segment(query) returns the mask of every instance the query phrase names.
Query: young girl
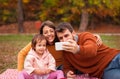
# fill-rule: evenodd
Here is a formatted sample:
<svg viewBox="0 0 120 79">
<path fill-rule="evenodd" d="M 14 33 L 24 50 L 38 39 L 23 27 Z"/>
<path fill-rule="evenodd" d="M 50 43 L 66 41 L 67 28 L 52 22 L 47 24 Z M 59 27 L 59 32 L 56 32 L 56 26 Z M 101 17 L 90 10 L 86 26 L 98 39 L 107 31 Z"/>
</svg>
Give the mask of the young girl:
<svg viewBox="0 0 120 79">
<path fill-rule="evenodd" d="M 60 79 L 64 78 L 63 72 L 61 70 L 57 70 L 55 69 L 56 65 L 54 57 L 50 54 L 46 47 L 46 44 L 47 42 L 44 36 L 40 34 L 38 34 L 34 36 L 32 40 L 32 50 L 31 48 L 27 56 L 26 57 L 24 64 L 24 70 L 21 72 L 20 73 L 18 76 L 18 79 Z"/>
</svg>

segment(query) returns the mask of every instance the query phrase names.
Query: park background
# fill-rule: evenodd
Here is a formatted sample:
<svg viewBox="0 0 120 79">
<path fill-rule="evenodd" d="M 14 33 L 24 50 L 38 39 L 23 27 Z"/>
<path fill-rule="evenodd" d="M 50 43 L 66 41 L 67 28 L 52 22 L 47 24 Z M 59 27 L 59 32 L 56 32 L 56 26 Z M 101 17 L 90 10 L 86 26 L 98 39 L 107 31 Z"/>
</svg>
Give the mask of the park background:
<svg viewBox="0 0 120 79">
<path fill-rule="evenodd" d="M 61 22 L 70 22 L 73 26 L 76 32 L 88 31 L 90 32 L 99 34 L 101 36 L 103 43 L 104 43 L 110 47 L 120 49 L 120 5 L 120 0 L 0 0 L 0 73 L 4 72 L 6 69 L 11 68 L 16 68 L 17 66 L 17 56 L 19 51 L 26 45 L 31 41 L 33 35 L 39 32 L 40 25 L 43 21 L 48 20 L 49 20 L 53 21 L 56 25 Z"/>
</svg>

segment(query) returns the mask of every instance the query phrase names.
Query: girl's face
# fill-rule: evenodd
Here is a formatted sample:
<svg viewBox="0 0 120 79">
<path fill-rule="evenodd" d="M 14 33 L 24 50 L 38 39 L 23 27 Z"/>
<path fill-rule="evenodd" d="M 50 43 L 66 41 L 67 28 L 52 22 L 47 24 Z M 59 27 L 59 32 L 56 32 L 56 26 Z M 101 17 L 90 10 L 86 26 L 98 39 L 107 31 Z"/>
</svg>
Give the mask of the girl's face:
<svg viewBox="0 0 120 79">
<path fill-rule="evenodd" d="M 36 43 L 35 50 L 38 55 L 43 55 L 43 54 L 46 49 L 46 40 L 42 40 L 40 41 L 39 41 Z"/>
<path fill-rule="evenodd" d="M 55 30 L 54 29 L 47 26 L 44 26 L 43 30 L 43 34 L 45 37 L 49 44 L 53 44 L 55 37 Z"/>
</svg>

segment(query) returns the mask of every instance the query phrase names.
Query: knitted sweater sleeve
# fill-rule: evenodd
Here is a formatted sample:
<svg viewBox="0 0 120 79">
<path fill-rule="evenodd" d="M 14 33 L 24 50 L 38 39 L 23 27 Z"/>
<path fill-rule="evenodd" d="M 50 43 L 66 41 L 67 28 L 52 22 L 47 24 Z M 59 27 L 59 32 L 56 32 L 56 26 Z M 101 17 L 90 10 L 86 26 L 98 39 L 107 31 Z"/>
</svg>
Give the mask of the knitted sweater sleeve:
<svg viewBox="0 0 120 79">
<path fill-rule="evenodd" d="M 63 71 L 66 77 L 68 71 L 73 71 L 74 72 L 76 70 L 68 60 L 67 58 L 66 60 L 66 56 L 68 55 L 64 55 L 63 57 L 64 59 L 63 63 L 64 67 L 63 65 Z M 65 53 L 69 54 L 70 53 L 64 52 Z"/>
<path fill-rule="evenodd" d="M 31 48 L 31 42 L 23 48 L 18 54 L 17 61 L 17 67 L 18 71 L 21 71 L 23 69 L 24 65 L 24 61 L 26 56 Z"/>
<path fill-rule="evenodd" d="M 96 39 L 94 35 L 88 32 L 86 32 L 81 35 L 79 43 L 80 51 L 79 53 L 84 56 L 91 57 L 91 56 L 95 56 L 97 53 L 98 46 L 97 43 Z"/>
</svg>

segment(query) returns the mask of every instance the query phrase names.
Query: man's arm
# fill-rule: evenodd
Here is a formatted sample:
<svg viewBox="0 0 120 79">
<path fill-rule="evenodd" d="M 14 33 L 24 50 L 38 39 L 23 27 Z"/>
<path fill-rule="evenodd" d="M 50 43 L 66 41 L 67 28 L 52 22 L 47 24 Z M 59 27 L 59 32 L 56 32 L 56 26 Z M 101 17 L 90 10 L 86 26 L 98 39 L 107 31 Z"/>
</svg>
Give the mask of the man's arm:
<svg viewBox="0 0 120 79">
<path fill-rule="evenodd" d="M 97 39 L 96 38 L 92 33 L 88 32 L 83 32 L 85 33 L 82 33 L 80 37 L 81 37 L 81 41 L 79 41 L 80 46 L 79 44 L 80 50 L 79 54 L 84 55 L 82 56 L 90 57 L 98 55 L 97 54 L 98 47 L 97 43 Z"/>
<path fill-rule="evenodd" d="M 24 47 L 18 54 L 17 67 L 18 71 L 21 71 L 23 69 L 24 65 L 24 61 L 26 56 L 31 48 L 31 43 L 30 43 Z"/>
<path fill-rule="evenodd" d="M 63 62 L 63 71 L 66 77 L 67 75 L 67 74 L 69 71 L 74 72 L 75 71 L 74 67 L 70 64 L 66 57 L 68 55 L 64 55 L 63 58 L 64 59 Z M 62 53 L 67 53 L 65 51 Z"/>
<path fill-rule="evenodd" d="M 72 40 L 68 40 L 69 43 L 68 44 L 64 44 L 63 46 L 64 50 L 70 52 L 74 54 L 78 53 L 85 56 L 95 56 L 97 53 L 97 49 L 99 45 L 97 44 L 97 40 L 95 36 L 91 33 L 87 32 L 83 32 L 85 33 L 81 33 L 80 36 L 80 37 L 77 45 L 76 41 Z"/>
</svg>

